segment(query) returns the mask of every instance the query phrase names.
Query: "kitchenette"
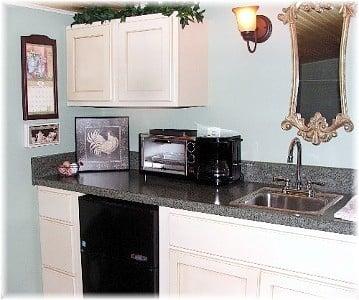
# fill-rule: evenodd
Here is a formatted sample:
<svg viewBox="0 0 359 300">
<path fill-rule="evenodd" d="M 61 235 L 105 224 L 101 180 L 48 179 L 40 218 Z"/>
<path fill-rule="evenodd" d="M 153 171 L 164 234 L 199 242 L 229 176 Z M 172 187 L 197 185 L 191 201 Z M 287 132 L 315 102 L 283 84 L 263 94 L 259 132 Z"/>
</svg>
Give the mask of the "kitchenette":
<svg viewBox="0 0 359 300">
<path fill-rule="evenodd" d="M 241 299 L 356 299 L 358 293 L 357 248 L 357 175 L 354 145 L 355 124 L 353 67 L 347 62 L 354 58 L 352 42 L 356 21 L 353 4 L 289 4 L 283 8 L 277 5 L 248 6 L 200 3 L 121 5 L 107 4 L 103 7 L 67 7 L 65 3 L 61 8 L 34 4 L 28 7 L 7 5 L 8 23 L 15 28 L 8 46 L 16 48 L 21 59 L 21 68 L 12 75 L 20 83 L 20 91 L 7 92 L 9 97 L 20 99 L 16 108 L 10 105 L 7 112 L 20 115 L 8 122 L 21 133 L 20 139 L 9 126 L 7 148 L 7 186 L 6 295 L 22 293 L 48 296 L 59 295 L 82 297 L 110 295 L 119 296 L 181 297 L 192 296 L 217 297 L 229 296 Z M 15 20 L 26 15 L 39 21 L 38 26 L 15 25 Z"/>
<path fill-rule="evenodd" d="M 345 205 L 352 197 L 351 186 L 345 186 L 349 178 L 354 176 L 347 170 L 303 166 L 304 173 L 321 174 L 324 181 L 328 175 L 328 183 L 337 185 L 327 187 L 328 193 L 318 193 L 308 201 L 315 202 L 329 196 L 343 195 L 334 204 L 322 209 L 326 202 L 320 206 L 308 206 L 297 196 L 284 196 L 288 206 L 273 198 L 273 208 L 269 205 L 247 203 L 264 188 L 271 189 L 273 197 L 280 195 L 283 185 L 274 185 L 267 174 L 291 174 L 295 169 L 295 165 L 243 162 L 245 173 L 244 181 L 217 187 L 184 179 L 140 173 L 138 169 L 137 153 L 131 153 L 131 165 L 136 168 L 123 172 L 101 172 L 81 173 L 74 177 L 60 177 L 56 172 L 56 166 L 65 159 L 74 160 L 74 152 L 46 157 L 40 157 L 32 159 L 33 173 L 33 184 L 37 185 L 38 192 L 44 292 L 80 295 L 84 292 L 93 293 L 119 292 L 140 293 L 144 287 L 148 287 L 143 293 L 170 294 L 235 295 L 250 297 L 261 296 L 267 299 L 273 291 L 289 297 L 303 295 L 329 298 L 334 295 L 344 299 L 355 295 L 354 275 L 356 270 L 352 262 L 356 249 L 355 223 L 335 218 L 333 213 Z M 135 238 L 140 238 L 144 232 L 141 228 L 156 230 L 137 243 L 137 247 L 126 247 L 125 257 L 138 263 L 137 259 L 145 265 L 156 257 L 159 271 L 138 284 L 132 283 L 133 290 L 124 289 L 120 283 L 106 291 L 109 283 L 118 278 L 114 276 L 106 282 L 101 281 L 110 273 L 102 259 L 84 263 L 83 258 L 92 239 L 109 239 L 101 246 L 107 245 L 112 251 L 115 246 L 115 240 L 128 235 L 123 232 L 136 232 L 135 237 L 131 235 L 126 243 L 132 244 Z M 106 205 L 125 205 L 142 204 L 142 211 L 157 208 L 157 225 L 141 214 L 129 220 L 127 224 L 122 223 L 123 218 L 118 218 L 117 225 L 112 224 L 115 207 L 105 209 Z M 86 228 L 91 228 L 91 235 L 83 235 L 81 203 L 90 201 L 98 207 L 97 211 L 92 211 L 92 219 L 86 219 Z M 334 171 L 338 171 L 334 182 L 331 177 Z M 124 276 L 118 267 L 118 273 L 127 279 L 130 275 Z M 302 201 L 298 207 L 293 207 L 297 201 Z M 147 226 L 143 226 L 143 220 L 148 220 Z M 340 258 L 340 263 L 332 263 Z M 154 248 L 158 255 L 152 254 Z M 119 251 L 112 255 L 119 255 Z"/>
</svg>

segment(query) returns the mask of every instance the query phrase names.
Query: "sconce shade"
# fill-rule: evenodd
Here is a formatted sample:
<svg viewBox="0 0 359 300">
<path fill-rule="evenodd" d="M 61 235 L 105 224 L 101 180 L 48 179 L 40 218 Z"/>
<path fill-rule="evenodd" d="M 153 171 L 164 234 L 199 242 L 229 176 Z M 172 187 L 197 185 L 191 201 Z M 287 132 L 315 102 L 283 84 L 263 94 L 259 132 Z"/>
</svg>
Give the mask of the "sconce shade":
<svg viewBox="0 0 359 300">
<path fill-rule="evenodd" d="M 240 32 L 254 32 L 256 29 L 256 16 L 259 6 L 245 6 L 241 7 L 237 7 L 232 9 L 232 11 L 235 15 L 237 20 L 237 25 Z"/>
</svg>

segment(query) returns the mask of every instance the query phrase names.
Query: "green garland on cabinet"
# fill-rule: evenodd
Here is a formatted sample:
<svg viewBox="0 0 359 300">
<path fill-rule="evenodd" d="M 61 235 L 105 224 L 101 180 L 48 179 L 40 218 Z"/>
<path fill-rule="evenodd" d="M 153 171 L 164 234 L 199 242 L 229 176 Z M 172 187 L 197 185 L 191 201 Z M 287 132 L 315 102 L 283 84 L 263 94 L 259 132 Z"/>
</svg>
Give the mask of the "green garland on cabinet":
<svg viewBox="0 0 359 300">
<path fill-rule="evenodd" d="M 180 23 L 183 28 L 191 22 L 202 22 L 204 18 L 204 14 L 205 10 L 201 10 L 199 4 L 187 2 L 181 3 L 155 3 L 151 2 L 143 6 L 139 4 L 134 4 L 126 5 L 122 8 L 118 10 L 108 7 L 89 7 L 80 13 L 76 13 L 74 17 L 73 16 L 74 22 L 70 25 L 79 24 L 89 24 L 98 21 L 104 22 L 105 21 L 115 19 L 119 19 L 123 22 L 125 22 L 127 17 L 138 16 L 150 14 L 160 13 L 166 16 L 170 16 L 173 12 L 177 11 L 177 16 L 180 20 Z"/>
</svg>

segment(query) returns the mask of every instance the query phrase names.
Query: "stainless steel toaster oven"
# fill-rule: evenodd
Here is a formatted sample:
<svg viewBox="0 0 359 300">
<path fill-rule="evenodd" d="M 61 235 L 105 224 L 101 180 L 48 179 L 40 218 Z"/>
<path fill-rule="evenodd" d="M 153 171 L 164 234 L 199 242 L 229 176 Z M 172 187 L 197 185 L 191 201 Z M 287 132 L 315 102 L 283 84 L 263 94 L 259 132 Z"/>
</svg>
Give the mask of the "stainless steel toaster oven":
<svg viewBox="0 0 359 300">
<path fill-rule="evenodd" d="M 143 172 L 166 173 L 170 174 L 181 175 L 187 177 L 196 177 L 196 130 L 166 129 L 153 129 L 146 133 L 139 134 L 140 160 L 140 171 Z"/>
</svg>

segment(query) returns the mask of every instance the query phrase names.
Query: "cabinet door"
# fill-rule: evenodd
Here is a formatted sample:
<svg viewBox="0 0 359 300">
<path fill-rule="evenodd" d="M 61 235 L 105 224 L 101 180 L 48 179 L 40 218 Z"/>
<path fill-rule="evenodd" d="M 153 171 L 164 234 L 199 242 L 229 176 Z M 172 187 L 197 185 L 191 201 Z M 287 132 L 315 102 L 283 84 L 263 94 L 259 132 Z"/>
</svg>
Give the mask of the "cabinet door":
<svg viewBox="0 0 359 300">
<path fill-rule="evenodd" d="M 53 189 L 47 189 L 39 188 L 38 198 L 39 204 L 39 215 L 42 217 L 58 220 L 65 223 L 74 224 L 78 224 L 78 214 L 75 205 L 77 205 L 77 196 L 67 192 Z"/>
<path fill-rule="evenodd" d="M 79 101 L 82 103 L 87 101 L 108 102 L 111 100 L 111 49 L 111 44 L 110 40 L 111 34 L 111 28 L 109 24 L 106 25 L 92 26 L 69 29 L 67 29 L 68 81 L 68 97 L 69 101 Z"/>
<path fill-rule="evenodd" d="M 306 299 L 310 300 L 325 299 L 355 299 L 355 290 L 349 288 L 313 281 L 306 279 L 273 272 L 264 271 L 261 273 L 260 288 L 260 298 L 263 299 L 284 300 L 291 299 Z"/>
<path fill-rule="evenodd" d="M 77 248 L 75 244 L 74 230 L 74 226 L 70 225 L 66 225 L 59 223 L 40 218 L 40 239 L 41 243 L 42 265 L 53 268 L 71 274 L 76 275 L 75 260 L 75 252 Z"/>
<path fill-rule="evenodd" d="M 117 23 L 117 33 L 114 39 L 117 39 L 118 47 L 116 47 L 117 51 L 114 55 L 118 60 L 119 65 L 118 80 L 118 95 L 119 101 L 133 103 L 138 102 L 142 102 L 145 107 L 147 101 L 149 105 L 154 102 L 165 102 L 171 102 L 171 46 L 172 42 L 171 37 L 171 18 L 158 18 L 145 20 L 122 23 Z"/>
<path fill-rule="evenodd" d="M 44 267 L 42 271 L 43 291 L 44 295 L 59 294 L 71 295 L 75 295 L 75 278 L 72 276 L 61 273 L 48 268 Z"/>
<path fill-rule="evenodd" d="M 43 288 L 44 294 L 63 294 L 82 295 L 82 273 L 81 266 L 79 218 L 78 205 L 78 197 L 82 194 L 40 186 L 38 192 L 40 219 L 39 217 L 43 278 Z"/>
<path fill-rule="evenodd" d="M 235 296 L 241 299 L 243 297 L 255 297 L 257 293 L 259 277 L 259 270 L 223 261 L 217 260 L 188 253 L 171 250 L 170 253 L 170 294 L 182 295 L 221 296 L 225 295 L 230 296 Z"/>
</svg>

